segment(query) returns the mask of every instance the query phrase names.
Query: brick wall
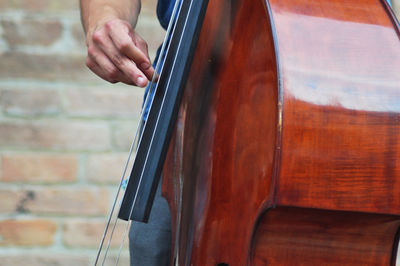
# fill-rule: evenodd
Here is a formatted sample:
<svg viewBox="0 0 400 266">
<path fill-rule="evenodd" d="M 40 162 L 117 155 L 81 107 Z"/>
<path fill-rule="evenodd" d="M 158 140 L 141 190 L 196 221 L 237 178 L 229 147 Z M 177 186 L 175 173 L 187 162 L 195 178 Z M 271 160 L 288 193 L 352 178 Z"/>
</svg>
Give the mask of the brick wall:
<svg viewBox="0 0 400 266">
<path fill-rule="evenodd" d="M 400 0 L 393 0 L 391 1 L 393 9 L 399 21 L 400 21 Z"/>
<path fill-rule="evenodd" d="M 110 206 L 116 183 L 120 177 L 138 116 L 143 90 L 123 85 L 109 85 L 91 74 L 84 65 L 85 49 L 76 0 L 0 0 L 0 266 L 13 265 L 70 265 L 79 266 L 92 264 L 104 225 L 105 216 Z M 155 0 L 143 0 L 143 8 L 138 30 L 145 39 L 149 40 L 152 56 L 163 34 L 154 17 Z M 394 7 L 400 11 L 400 1 L 396 0 Z M 121 264 L 126 265 L 127 255 Z"/>
<path fill-rule="evenodd" d="M 135 87 L 108 84 L 91 74 L 84 65 L 86 50 L 80 23 L 77 0 L 0 0 L 0 266 L 17 265 L 92 265 L 116 187 L 121 175 L 140 110 L 143 90 Z M 154 16 L 155 0 L 144 0 L 138 31 L 149 43 L 152 57 L 164 34 Z M 127 265 L 127 255 L 125 251 L 120 265 Z M 116 253 L 117 243 L 112 242 L 112 256 Z"/>
</svg>

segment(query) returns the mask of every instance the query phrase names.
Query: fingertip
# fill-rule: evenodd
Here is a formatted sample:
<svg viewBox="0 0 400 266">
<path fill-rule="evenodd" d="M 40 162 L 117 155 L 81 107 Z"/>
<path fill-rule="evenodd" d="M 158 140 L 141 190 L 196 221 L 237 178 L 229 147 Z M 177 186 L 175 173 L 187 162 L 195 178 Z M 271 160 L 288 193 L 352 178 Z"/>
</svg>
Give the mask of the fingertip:
<svg viewBox="0 0 400 266">
<path fill-rule="evenodd" d="M 136 81 L 137 86 L 141 87 L 145 87 L 146 86 L 148 81 L 147 80 L 147 79 L 141 76 L 140 75 L 137 79 L 137 83 Z"/>
<path fill-rule="evenodd" d="M 159 74 L 155 74 L 154 81 L 157 82 L 158 82 L 159 78 Z"/>
<path fill-rule="evenodd" d="M 155 71 L 154 67 L 149 63 L 147 62 L 143 62 L 145 63 L 142 63 L 138 66 L 139 68 L 144 74 L 147 78 L 148 80 L 152 80 L 154 75 Z"/>
<path fill-rule="evenodd" d="M 154 68 L 152 67 L 145 72 L 146 78 L 147 76 L 149 80 L 153 80 L 153 78 L 155 82 L 156 81 L 158 80 L 157 76 L 158 78 L 158 74 L 156 73 Z"/>
</svg>

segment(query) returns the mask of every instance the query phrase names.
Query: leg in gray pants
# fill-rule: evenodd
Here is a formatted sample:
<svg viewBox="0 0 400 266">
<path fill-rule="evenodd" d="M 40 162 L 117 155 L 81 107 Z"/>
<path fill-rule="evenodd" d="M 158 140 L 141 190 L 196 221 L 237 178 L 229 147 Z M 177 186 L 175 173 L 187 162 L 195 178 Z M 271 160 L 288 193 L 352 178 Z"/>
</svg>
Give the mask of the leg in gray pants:
<svg viewBox="0 0 400 266">
<path fill-rule="evenodd" d="M 169 265 L 171 249 L 171 220 L 169 208 L 166 200 L 161 195 L 161 181 L 156 193 L 156 194 L 150 215 L 148 223 L 144 223 L 132 221 L 129 235 L 130 243 L 130 262 L 131 266 L 165 266 Z"/>
</svg>

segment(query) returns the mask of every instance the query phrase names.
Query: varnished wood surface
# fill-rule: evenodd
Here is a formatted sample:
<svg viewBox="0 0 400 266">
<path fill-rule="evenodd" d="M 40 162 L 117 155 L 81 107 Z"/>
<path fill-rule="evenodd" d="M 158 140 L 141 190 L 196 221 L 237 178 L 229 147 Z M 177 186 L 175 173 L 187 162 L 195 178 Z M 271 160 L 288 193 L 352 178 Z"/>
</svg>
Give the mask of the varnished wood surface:
<svg viewBox="0 0 400 266">
<path fill-rule="evenodd" d="M 276 64 L 269 21 L 262 1 L 227 1 L 210 1 L 202 31 L 180 111 L 175 138 L 175 145 L 170 151 L 165 173 L 166 186 L 179 194 L 179 183 L 183 183 L 180 229 L 178 243 L 178 257 L 179 265 L 216 265 L 221 262 L 231 265 L 246 265 L 250 249 L 254 225 L 261 210 L 272 201 L 273 181 L 272 176 L 277 126 L 277 93 Z M 167 193 L 167 197 L 173 209 L 178 209 L 179 201 Z"/>
<path fill-rule="evenodd" d="M 385 265 L 396 265 L 392 255 L 396 250 L 398 240 L 395 236 L 400 224 L 400 218 L 397 216 L 321 210 L 297 208 L 279 207 L 279 208 L 268 211 L 261 220 L 255 235 L 254 246 L 251 265 L 261 266 L 268 265 L 297 265 L 301 266 L 340 265 L 376 266 Z"/>
<path fill-rule="evenodd" d="M 289 218 L 309 223 L 311 227 L 297 227 L 287 234 L 292 237 L 297 231 L 304 242 L 311 241 L 312 237 L 333 228 L 341 236 L 333 242 L 344 253 L 353 229 L 359 234 L 354 240 L 355 245 L 367 239 L 371 243 L 363 252 L 378 252 L 360 258 L 370 259 L 372 266 L 384 253 L 386 263 L 391 255 L 388 242 L 395 237 L 397 217 L 382 214 L 400 215 L 400 49 L 398 32 L 381 1 L 373 0 L 336 0 L 328 1 L 306 0 L 223 0 L 210 1 L 180 110 L 175 132 L 164 169 L 163 192 L 172 210 L 174 238 L 172 263 L 175 259 L 179 265 L 213 266 L 222 263 L 241 266 L 251 264 L 262 265 L 273 239 L 278 240 L 280 220 L 290 228 Z M 338 211 L 326 215 L 339 222 L 326 225 L 321 232 L 320 224 L 328 221 L 298 212 L 304 208 L 315 208 Z M 296 265 L 301 263 L 279 241 L 272 246 L 279 256 L 285 256 L 285 263 L 277 263 L 278 258 L 268 265 Z M 322 265 L 309 248 L 299 249 L 303 259 L 311 265 Z M 363 223 L 361 217 L 367 217 L 375 233 L 369 236 L 356 230 Z M 371 213 L 349 216 L 355 219 L 347 219 L 343 211 Z M 312 244 L 322 249 L 329 240 Z M 360 265 L 356 259 L 344 265 Z M 327 256 L 324 264 L 329 264 L 332 257 Z"/>
<path fill-rule="evenodd" d="M 375 0 L 349 1 L 330 1 L 272 0 L 270 3 L 274 20 L 279 51 L 283 98 L 283 115 L 282 154 L 277 194 L 277 204 L 340 210 L 348 210 L 396 214 L 400 214 L 400 45 L 398 34 L 381 1 Z"/>
</svg>

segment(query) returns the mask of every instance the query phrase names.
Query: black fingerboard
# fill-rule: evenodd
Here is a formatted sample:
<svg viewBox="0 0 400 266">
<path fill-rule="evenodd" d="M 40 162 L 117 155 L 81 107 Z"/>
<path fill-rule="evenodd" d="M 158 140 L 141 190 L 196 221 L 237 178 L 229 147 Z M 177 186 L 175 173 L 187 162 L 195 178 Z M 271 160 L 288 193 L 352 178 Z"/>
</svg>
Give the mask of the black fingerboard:
<svg viewBox="0 0 400 266">
<path fill-rule="evenodd" d="M 176 22 L 175 29 L 170 40 L 170 45 L 167 52 L 163 68 L 157 86 L 153 102 L 148 115 L 147 121 L 143 129 L 143 135 L 138 147 L 136 156 L 118 216 L 120 219 L 147 222 L 149 217 L 154 198 L 161 175 L 163 166 L 174 126 L 175 124 L 183 92 L 192 62 L 194 53 L 196 47 L 208 2 L 208 0 L 184 0 L 182 4 L 181 10 Z M 136 199 L 133 207 L 135 195 Z"/>
</svg>

